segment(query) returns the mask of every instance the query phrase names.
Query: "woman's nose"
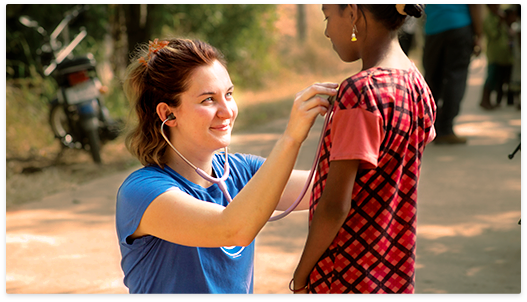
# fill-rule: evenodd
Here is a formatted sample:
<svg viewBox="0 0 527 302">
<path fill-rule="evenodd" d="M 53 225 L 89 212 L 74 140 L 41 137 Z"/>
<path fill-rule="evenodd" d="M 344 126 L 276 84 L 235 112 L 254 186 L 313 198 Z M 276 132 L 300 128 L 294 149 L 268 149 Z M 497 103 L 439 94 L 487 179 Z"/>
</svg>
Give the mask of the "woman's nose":
<svg viewBox="0 0 527 302">
<path fill-rule="evenodd" d="M 217 112 L 218 117 L 226 119 L 230 119 L 234 117 L 236 115 L 237 107 L 236 102 L 232 99 L 230 100 L 223 100 L 219 103 L 218 114 Z"/>
</svg>

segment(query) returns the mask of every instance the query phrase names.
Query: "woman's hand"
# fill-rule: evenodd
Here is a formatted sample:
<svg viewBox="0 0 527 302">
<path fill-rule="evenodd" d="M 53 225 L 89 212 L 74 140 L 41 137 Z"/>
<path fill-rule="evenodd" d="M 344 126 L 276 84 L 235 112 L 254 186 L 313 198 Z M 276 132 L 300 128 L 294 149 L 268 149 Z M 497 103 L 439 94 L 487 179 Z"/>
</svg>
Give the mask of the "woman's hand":
<svg viewBox="0 0 527 302">
<path fill-rule="evenodd" d="M 325 115 L 330 105 L 329 101 L 325 98 L 318 95 L 324 95 L 333 96 L 337 94 L 338 83 L 316 83 L 297 93 L 294 102 L 289 121 L 284 135 L 290 137 L 297 143 L 301 144 L 306 138 L 318 114 Z"/>
<path fill-rule="evenodd" d="M 258 171 L 227 207 L 209 202 L 201 201 L 179 190 L 170 190 L 156 197 L 145 211 L 133 238 L 149 235 L 178 244 L 190 246 L 211 247 L 229 246 L 233 245 L 245 246 L 250 244 L 275 210 L 293 170 L 301 144 L 306 137 L 316 116 L 327 112 L 329 103 L 324 97 L 314 97 L 318 94 L 336 95 L 337 84 L 315 84 L 297 94 L 286 133 L 276 143 L 274 148 Z"/>
</svg>

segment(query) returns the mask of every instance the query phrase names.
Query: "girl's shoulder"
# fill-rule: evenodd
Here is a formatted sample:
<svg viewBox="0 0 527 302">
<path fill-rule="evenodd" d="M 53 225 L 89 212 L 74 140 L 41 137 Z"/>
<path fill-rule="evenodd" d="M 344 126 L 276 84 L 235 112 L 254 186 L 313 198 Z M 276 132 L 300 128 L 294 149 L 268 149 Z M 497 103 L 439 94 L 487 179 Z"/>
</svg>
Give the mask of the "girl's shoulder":
<svg viewBox="0 0 527 302">
<path fill-rule="evenodd" d="M 399 78 L 405 78 L 419 72 L 414 65 L 409 69 L 405 70 L 405 69 L 388 68 L 378 67 L 373 67 L 359 72 L 345 79 L 341 84 L 341 88 L 353 88 L 366 86 L 370 87 L 379 85 L 383 85 L 383 83 L 392 83 Z"/>
<path fill-rule="evenodd" d="M 368 110 L 373 111 L 375 110 L 369 107 L 375 106 L 379 102 L 390 99 L 383 97 L 398 94 L 405 92 L 408 87 L 408 83 L 419 82 L 420 74 L 414 65 L 409 69 L 403 69 L 375 67 L 361 71 L 345 79 L 340 85 L 338 99 L 344 108 L 354 108 L 361 105 L 366 105 Z"/>
</svg>

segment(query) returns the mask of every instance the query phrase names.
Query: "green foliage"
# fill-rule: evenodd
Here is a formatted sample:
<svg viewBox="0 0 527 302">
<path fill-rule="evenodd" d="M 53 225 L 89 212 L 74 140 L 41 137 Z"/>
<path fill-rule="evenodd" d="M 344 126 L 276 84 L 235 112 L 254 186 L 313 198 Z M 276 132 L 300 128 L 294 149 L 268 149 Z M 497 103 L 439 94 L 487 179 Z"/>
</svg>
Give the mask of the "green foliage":
<svg viewBox="0 0 527 302">
<path fill-rule="evenodd" d="M 48 122 L 49 113 L 48 102 L 53 97 L 56 90 L 55 82 L 41 77 L 34 72 L 35 76 L 30 78 L 11 80 L 6 83 L 6 152 L 8 156 L 22 157 L 40 151 L 44 151 L 45 147 L 51 145 L 55 139 Z"/>
<path fill-rule="evenodd" d="M 263 80 L 278 69 L 275 64 L 278 53 L 275 46 L 277 42 L 274 24 L 277 18 L 276 5 L 232 4 L 180 4 L 174 5 L 159 4 L 148 6 L 148 14 L 152 14 L 155 21 L 151 26 L 152 39 L 174 36 L 203 39 L 223 52 L 228 63 L 230 75 L 238 87 L 250 89 L 263 87 Z M 43 67 L 39 60 L 38 52 L 43 43 L 43 37 L 32 28 L 27 28 L 19 22 L 19 16 L 26 15 L 36 21 L 51 34 L 67 12 L 74 8 L 75 4 L 8 4 L 6 8 L 6 97 L 7 152 L 10 157 L 40 151 L 53 144 L 54 140 L 48 121 L 48 103 L 55 95 L 57 86 L 53 78 L 42 76 Z M 93 53 L 98 63 L 111 61 L 112 57 L 108 57 L 105 40 L 109 36 L 116 38 L 115 28 L 125 31 L 122 19 L 128 17 L 123 13 L 122 4 L 93 4 L 69 25 L 70 41 L 84 27 L 89 34 L 74 51 L 73 55 Z M 128 103 L 122 92 L 120 79 L 117 77 L 109 83 L 110 93 L 106 98 L 105 102 L 113 117 L 127 119 L 129 111 Z"/>
<path fill-rule="evenodd" d="M 223 52 L 229 64 L 229 70 L 234 81 L 239 85 L 245 87 L 261 87 L 262 74 L 273 71 L 273 63 L 274 46 L 276 42 L 273 24 L 277 18 L 275 5 L 237 4 L 179 4 L 175 5 L 161 4 L 149 6 L 148 14 L 153 14 L 155 21 L 152 25 L 152 39 L 163 36 L 176 36 L 191 37 L 203 39 Z M 12 78 L 31 76 L 28 72 L 30 65 L 38 65 L 38 56 L 37 52 L 43 41 L 42 37 L 33 29 L 24 27 L 17 19 L 22 15 L 28 15 L 50 33 L 58 24 L 66 13 L 76 6 L 72 4 L 28 4 L 13 5 L 9 4 L 6 9 L 7 21 L 7 77 Z M 70 40 L 78 33 L 81 27 L 85 27 L 89 36 L 75 49 L 74 54 L 93 53 L 98 62 L 103 61 L 105 56 L 103 44 L 105 35 L 109 34 L 110 20 L 117 20 L 119 11 L 115 5 L 88 5 L 88 10 L 80 14 L 70 25 Z"/>
<path fill-rule="evenodd" d="M 6 36 L 6 69 L 8 78 L 16 78 L 32 76 L 29 72 L 30 66 L 37 66 L 37 71 L 41 72 L 42 67 L 39 61 L 39 57 L 38 52 L 44 40 L 43 36 L 34 29 L 26 27 L 19 22 L 19 17 L 24 15 L 29 17 L 40 25 L 50 35 L 60 22 L 67 12 L 71 11 L 77 5 L 69 4 L 48 4 L 44 5 L 38 4 L 11 4 L 6 6 L 6 23 L 7 27 Z M 80 31 L 81 27 L 87 28 L 88 36 L 73 52 L 79 54 L 90 52 L 94 54 L 97 60 L 101 60 L 103 55 L 101 51 L 100 43 L 102 42 L 108 26 L 108 5 L 89 5 L 87 11 L 82 13 L 70 23 L 69 30 L 69 40 L 72 40 Z M 65 32 L 59 36 L 59 40 L 64 44 Z"/>
<path fill-rule="evenodd" d="M 201 4 L 184 4 L 180 5 L 165 5 L 162 9 L 166 11 L 170 11 L 171 19 L 163 28 L 163 34 L 199 38 L 218 48 L 225 56 L 228 62 L 231 76 L 235 83 L 243 87 L 258 87 L 262 85 L 263 74 L 273 72 L 273 46 L 276 42 L 274 24 L 277 18 L 275 5 L 237 4 L 211 4 L 207 5 Z"/>
</svg>

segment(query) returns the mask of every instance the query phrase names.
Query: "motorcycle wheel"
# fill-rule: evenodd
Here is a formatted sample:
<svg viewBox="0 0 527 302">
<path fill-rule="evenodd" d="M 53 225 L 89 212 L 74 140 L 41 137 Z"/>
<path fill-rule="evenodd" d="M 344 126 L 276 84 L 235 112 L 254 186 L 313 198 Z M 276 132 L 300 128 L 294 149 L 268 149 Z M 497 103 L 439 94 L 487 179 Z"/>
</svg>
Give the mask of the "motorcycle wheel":
<svg viewBox="0 0 527 302">
<path fill-rule="evenodd" d="M 50 113 L 50 123 L 52 130 L 56 137 L 61 139 L 65 137 L 65 136 L 69 134 L 69 129 L 68 120 L 66 115 L 62 106 L 58 104 L 51 106 Z"/>
<path fill-rule="evenodd" d="M 94 162 L 98 164 L 102 162 L 100 154 L 101 146 L 100 138 L 99 137 L 98 130 L 96 129 L 92 129 L 88 131 L 87 131 L 86 135 L 87 135 L 90 151 L 91 154 Z"/>
</svg>

